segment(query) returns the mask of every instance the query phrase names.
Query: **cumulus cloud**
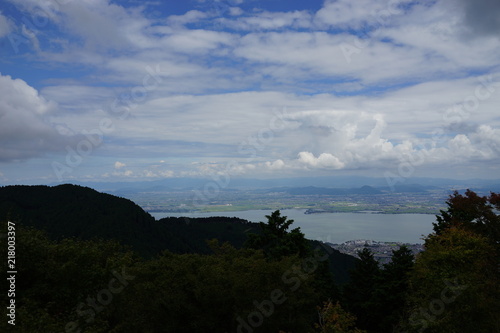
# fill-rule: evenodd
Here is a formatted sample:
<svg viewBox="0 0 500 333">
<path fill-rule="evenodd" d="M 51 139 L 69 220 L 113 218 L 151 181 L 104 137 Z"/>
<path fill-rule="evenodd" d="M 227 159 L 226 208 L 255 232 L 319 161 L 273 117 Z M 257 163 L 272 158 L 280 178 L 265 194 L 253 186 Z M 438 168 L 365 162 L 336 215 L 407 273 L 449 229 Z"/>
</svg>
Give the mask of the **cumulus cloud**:
<svg viewBox="0 0 500 333">
<path fill-rule="evenodd" d="M 234 175 L 291 172 L 380 169 L 423 156 L 425 165 L 445 165 L 453 160 L 464 164 L 499 161 L 500 118 L 497 111 L 500 98 L 498 84 L 480 88 L 481 98 L 476 109 L 454 122 L 446 121 L 447 110 L 477 95 L 478 78 L 475 73 L 491 72 L 498 82 L 499 39 L 488 36 L 497 33 L 498 1 L 482 0 L 476 2 L 443 0 L 436 1 L 326 0 L 319 11 L 276 11 L 239 9 L 240 1 L 225 1 L 224 11 L 216 17 L 219 2 L 207 1 L 203 11 L 193 10 L 174 16 L 158 7 L 158 16 L 145 7 L 104 0 L 57 2 L 46 0 L 9 0 L 38 19 L 42 7 L 51 23 L 44 31 L 31 31 L 19 21 L 18 29 L 40 52 L 34 55 L 39 62 L 61 63 L 77 68 L 79 64 L 93 64 L 69 80 L 62 78 L 45 80 L 39 93 L 23 81 L 0 76 L 0 91 L 4 97 L 0 103 L 0 162 L 33 157 L 49 152 L 64 152 L 65 145 L 84 129 L 94 129 L 116 99 L 125 104 L 129 102 L 133 121 L 114 120 L 115 129 L 101 149 L 114 161 L 114 173 L 107 176 L 138 178 L 193 176 L 230 173 Z M 158 162 L 161 155 L 175 171 L 161 170 L 164 165 L 149 169 L 128 166 L 130 146 L 135 146 L 134 155 Z M 0 14 L 0 36 L 7 33 L 10 20 Z M 444 132 L 437 143 L 431 136 L 436 127 Z M 484 38 L 462 38 L 467 29 Z M 153 77 L 147 68 L 159 68 L 159 74 Z M 347 45 L 353 53 L 347 56 L 342 47 Z M 238 162 L 227 169 L 228 158 Z M 275 115 L 286 105 L 289 111 Z M 145 92 L 145 82 L 154 83 Z"/>
<path fill-rule="evenodd" d="M 116 161 L 114 165 L 115 170 L 116 169 L 120 169 L 126 166 L 126 164 L 118 161 Z"/>
<path fill-rule="evenodd" d="M 383 123 L 380 119 L 367 137 L 358 138 L 352 137 L 341 145 L 336 147 L 336 154 L 325 152 L 316 157 L 313 153 L 305 151 L 299 152 L 297 161 L 313 169 L 390 169 L 401 164 L 409 165 L 413 168 L 421 167 L 442 166 L 457 163 L 461 165 L 471 165 L 485 163 L 498 163 L 500 159 L 500 130 L 487 125 L 481 125 L 472 130 L 449 137 L 440 137 L 423 139 L 415 138 L 397 144 L 393 144 L 383 137 Z"/>
<path fill-rule="evenodd" d="M 52 152 L 62 151 L 66 145 L 76 140 L 76 136 L 61 135 L 49 121 L 48 115 L 56 109 L 56 104 L 39 95 L 37 91 L 21 79 L 13 79 L 9 76 L 0 75 L 0 91 L 2 98 L 0 101 L 0 162 L 8 162 L 27 159 L 42 156 L 47 153 Z"/>
<path fill-rule="evenodd" d="M 279 159 L 273 162 L 269 162 L 269 161 L 265 163 L 266 167 L 270 169 L 271 170 L 279 170 L 284 168 L 285 166 L 285 164 L 283 160 Z"/>
<path fill-rule="evenodd" d="M 310 166 L 322 168 L 335 169 L 340 169 L 344 167 L 344 163 L 343 163 L 335 156 L 331 154 L 327 153 L 323 153 L 316 157 L 310 152 L 300 152 L 298 155 L 299 162 L 303 163 Z"/>
</svg>

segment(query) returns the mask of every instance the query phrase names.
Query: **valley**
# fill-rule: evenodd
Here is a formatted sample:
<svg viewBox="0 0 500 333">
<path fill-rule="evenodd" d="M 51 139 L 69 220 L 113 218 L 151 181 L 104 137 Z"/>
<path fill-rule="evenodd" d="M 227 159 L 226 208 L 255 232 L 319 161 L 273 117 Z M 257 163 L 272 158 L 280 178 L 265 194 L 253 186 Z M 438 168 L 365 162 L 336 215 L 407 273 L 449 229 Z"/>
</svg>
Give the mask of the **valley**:
<svg viewBox="0 0 500 333">
<path fill-rule="evenodd" d="M 311 193 L 296 191 L 285 188 L 278 189 L 236 190 L 222 190 L 215 195 L 206 195 L 204 200 L 197 200 L 195 190 L 145 191 L 130 193 L 116 193 L 135 202 L 148 212 L 224 212 L 254 210 L 299 209 L 306 209 L 306 214 L 323 213 L 337 213 L 341 212 L 360 213 L 407 214 L 436 214 L 445 207 L 444 202 L 451 191 L 444 189 L 436 189 L 417 192 L 398 193 L 389 191 L 378 191 L 381 193 Z"/>
</svg>

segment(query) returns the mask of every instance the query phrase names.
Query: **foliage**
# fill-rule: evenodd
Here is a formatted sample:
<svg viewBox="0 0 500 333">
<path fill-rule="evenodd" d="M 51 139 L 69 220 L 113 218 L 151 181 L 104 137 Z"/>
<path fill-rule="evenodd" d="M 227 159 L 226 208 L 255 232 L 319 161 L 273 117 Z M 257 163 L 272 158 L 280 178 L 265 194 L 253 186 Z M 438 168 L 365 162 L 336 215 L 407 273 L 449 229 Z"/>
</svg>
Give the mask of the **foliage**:
<svg viewBox="0 0 500 333">
<path fill-rule="evenodd" d="M 409 301 L 411 312 L 408 319 L 405 323 L 408 331 L 449 332 L 500 332 L 500 326 L 498 319 L 500 308 L 498 301 L 500 297 L 500 216 L 497 212 L 500 208 L 500 194 L 492 193 L 488 196 L 480 196 L 468 189 L 464 195 L 454 192 L 447 201 L 448 209 L 437 216 L 437 221 L 434 225 L 434 233 L 426 237 L 426 249 L 418 258 L 411 279 L 412 286 Z"/>
<path fill-rule="evenodd" d="M 414 256 L 410 249 L 405 246 L 401 246 L 398 250 L 393 250 L 391 261 L 383 266 L 376 284 L 376 288 L 373 294 L 373 302 L 376 306 L 376 311 L 378 319 L 376 330 L 380 332 L 391 332 L 395 330 L 397 325 L 404 316 L 405 312 L 406 299 L 407 299 L 410 286 L 409 280 L 414 264 Z"/>
<path fill-rule="evenodd" d="M 462 227 L 451 227 L 442 231 L 439 235 L 433 234 L 426 239 L 426 250 L 417 259 L 411 279 L 411 295 L 409 300 L 411 308 L 407 329 L 411 332 L 420 332 L 424 330 L 428 332 L 500 332 L 500 326 L 498 322 L 498 316 L 500 309 L 498 302 L 500 298 L 498 266 L 496 265 L 495 250 L 486 237 Z"/>
<path fill-rule="evenodd" d="M 315 325 L 319 330 L 320 333 L 366 333 L 366 331 L 361 330 L 354 328 L 356 320 L 356 317 L 349 313 L 344 310 L 341 306 L 339 302 L 337 302 L 334 304 L 330 301 L 324 303 L 323 307 L 318 308 L 319 319 L 319 323 Z"/>
<path fill-rule="evenodd" d="M 305 272 L 295 272 L 299 258 L 295 257 L 287 257 L 274 261 L 267 260 L 262 252 L 249 249 L 236 249 L 227 244 L 220 245 L 216 240 L 210 244 L 214 249 L 215 255 L 206 255 L 190 254 L 178 255 L 166 252 L 157 258 L 144 263 L 134 270 L 137 280 L 125 297 L 118 326 L 110 332 L 137 331 L 148 332 L 235 332 L 240 325 L 242 332 L 248 332 L 248 327 L 256 332 L 276 332 L 280 330 L 307 332 L 312 326 L 316 297 L 315 290 L 311 287 L 312 276 L 299 277 Z"/>
<path fill-rule="evenodd" d="M 299 330 L 305 332 L 312 329 L 318 296 L 313 286 L 315 277 L 303 265 L 303 259 L 293 256 L 271 261 L 267 260 L 261 251 L 246 249 L 238 250 L 226 243 L 221 245 L 216 241 L 210 242 L 214 255 L 164 253 L 153 259 L 142 261 L 132 253 L 123 250 L 116 241 L 88 241 L 65 239 L 58 242 L 48 239 L 44 233 L 35 229 L 20 227 L 18 231 L 17 247 L 19 266 L 16 299 L 17 313 L 16 332 L 66 332 L 66 326 L 75 328 L 67 331 L 104 332 L 209 332 L 234 331 L 242 321 L 257 331 Z M 121 289 L 117 279 L 116 272 L 130 278 Z M 0 326 L 1 331 L 8 331 L 6 320 Z M 7 294 L 1 294 L 1 301 L 5 304 Z M 263 322 L 252 326 L 261 317 Z M 2 246 L 3 256 L 6 247 Z"/>
<path fill-rule="evenodd" d="M 358 326 L 371 332 L 390 332 L 394 330 L 400 320 L 404 315 L 404 309 L 409 288 L 409 275 L 413 268 L 413 261 L 414 257 L 411 251 L 405 246 L 401 246 L 398 250 L 393 250 L 392 260 L 381 268 L 374 258 L 372 253 L 368 248 L 364 248 L 359 254 L 360 260 L 351 273 L 351 278 L 349 283 L 345 287 L 343 291 L 345 305 L 349 311 L 353 313 L 358 319 Z"/>
<path fill-rule="evenodd" d="M 77 310 L 80 303 L 84 304 L 88 297 L 96 297 L 101 290 L 108 288 L 109 281 L 114 278 L 113 271 L 121 272 L 125 267 L 129 267 L 138 259 L 133 253 L 125 250 L 116 241 L 108 240 L 79 241 L 72 239 L 65 239 L 59 242 L 48 239 L 44 232 L 31 228 L 16 226 L 16 266 L 17 270 L 15 294 L 17 318 L 16 323 L 16 332 L 38 332 L 63 331 L 66 324 L 74 321 L 78 322 Z M 88 324 L 88 331 L 104 332 L 103 320 L 114 307 L 110 306 L 107 313 Z M 1 257 L 6 257 L 6 247 L 3 242 L 0 251 Z M 6 304 L 6 294 L 2 293 L 0 297 L 2 304 Z M 0 329 L 7 324 L 3 320 Z M 1 226 L 5 231 L 4 222 Z"/>
<path fill-rule="evenodd" d="M 265 215 L 268 220 L 268 223 L 260 222 L 261 234 L 249 234 L 249 238 L 246 244 L 248 248 L 259 249 L 263 249 L 267 257 L 274 259 L 278 259 L 290 255 L 297 255 L 300 257 L 304 257 L 310 254 L 310 249 L 303 233 L 298 228 L 288 231 L 289 227 L 295 221 L 291 220 L 288 220 L 286 216 L 281 216 L 280 210 L 276 210 L 270 215 Z"/>
<path fill-rule="evenodd" d="M 359 253 L 360 260 L 348 259 L 324 244 L 306 239 L 299 228 L 291 229 L 293 221 L 276 211 L 267 216 L 267 223 L 255 224 L 234 218 L 215 218 L 201 219 L 169 218 L 156 221 L 132 202 L 76 186 L 66 185 L 53 187 L 0 187 L 0 227 L 5 231 L 7 219 L 16 221 L 16 258 L 18 265 L 16 288 L 17 332 L 77 332 L 79 328 L 86 332 L 312 332 L 317 318 L 316 306 L 329 299 L 319 310 L 319 322 L 315 327 L 322 332 L 361 332 L 356 326 L 369 332 L 396 332 L 402 329 L 408 332 L 500 332 L 498 317 L 500 311 L 498 213 L 500 198 L 497 193 L 482 198 L 470 190 L 463 195 L 456 193 L 448 199 L 448 209 L 438 216 L 434 232 L 425 239 L 425 250 L 415 260 L 405 246 L 393 251 L 392 262 L 380 266 L 367 248 Z M 343 288 L 341 301 L 331 274 L 336 263 L 344 269 L 355 262 L 349 281 Z M 4 241 L 0 238 L 0 256 L 7 257 Z M 1 332 L 10 329 L 4 320 L 0 325 Z M 0 302 L 7 303 L 6 293 L 0 295 Z M 103 303 L 91 305 L 99 297 Z M 248 246 L 242 247 L 249 233 Z"/>
<path fill-rule="evenodd" d="M 440 215 L 436 216 L 438 222 L 433 224 L 435 233 L 438 235 L 442 234 L 446 229 L 454 226 L 464 228 L 487 237 L 491 243 L 499 247 L 500 245 L 500 216 L 493 209 L 500 210 L 500 194 L 492 193 L 488 196 L 479 196 L 471 190 L 467 190 L 464 196 L 455 191 L 447 201 L 448 209 L 445 211 L 442 210 Z"/>
<path fill-rule="evenodd" d="M 0 187 L 0 219 L 10 220 L 22 225 L 35 227 L 46 231 L 49 238 L 56 240 L 71 238 L 85 240 L 97 238 L 114 239 L 127 246 L 145 258 L 151 258 L 165 250 L 175 253 L 190 253 L 209 254 L 213 251 L 207 246 L 207 240 L 215 238 L 223 242 L 228 242 L 236 248 L 241 248 L 247 240 L 249 234 L 261 234 L 261 228 L 259 224 L 233 217 L 214 217 L 202 218 L 168 217 L 156 221 L 132 201 L 96 191 L 86 187 L 67 184 L 52 187 L 46 186 L 10 186 Z M 336 283 L 345 283 L 348 279 L 347 271 L 357 259 L 334 250 L 328 252 L 328 262 L 322 265 L 330 266 L 327 270 L 334 273 Z M 324 252 L 325 246 L 316 241 L 307 240 L 307 248 L 320 248 Z M 296 233 L 296 241 L 303 242 L 303 234 Z"/>
<path fill-rule="evenodd" d="M 360 259 L 351 272 L 349 283 L 344 287 L 343 292 L 344 302 L 348 311 L 356 315 L 358 319 L 358 326 L 362 328 L 369 328 L 376 327 L 378 320 L 376 313 L 377 311 L 377 304 L 373 302 L 374 295 L 381 272 L 377 261 L 374 259 L 373 254 L 368 248 L 365 248 L 357 254 Z"/>
<path fill-rule="evenodd" d="M 279 209 L 270 215 L 266 215 L 268 223 L 260 222 L 259 225 L 261 229 L 261 234 L 250 234 L 246 246 L 249 248 L 262 250 L 269 260 L 279 260 L 286 257 L 293 256 L 297 256 L 302 259 L 319 258 L 324 258 L 320 260 L 313 259 L 315 267 L 314 272 L 314 286 L 323 299 L 333 298 L 338 299 L 339 292 L 335 284 L 334 278 L 330 270 L 330 254 L 334 252 L 331 248 L 319 243 L 314 249 L 310 246 L 315 243 L 307 240 L 299 228 L 289 230 L 294 221 L 288 220 L 286 216 L 281 216 Z"/>
</svg>

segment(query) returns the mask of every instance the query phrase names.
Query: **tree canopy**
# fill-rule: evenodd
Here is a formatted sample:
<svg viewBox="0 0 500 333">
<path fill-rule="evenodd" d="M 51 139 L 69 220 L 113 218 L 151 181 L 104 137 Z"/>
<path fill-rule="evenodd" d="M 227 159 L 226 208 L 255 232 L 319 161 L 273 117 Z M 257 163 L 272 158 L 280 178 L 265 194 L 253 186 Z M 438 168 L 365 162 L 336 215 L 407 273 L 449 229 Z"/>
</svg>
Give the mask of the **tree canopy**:
<svg viewBox="0 0 500 333">
<path fill-rule="evenodd" d="M 411 278 L 411 288 L 408 300 L 408 320 L 402 325 L 410 332 L 500 332 L 500 307 L 498 301 L 500 297 L 499 244 L 500 218 L 498 214 L 500 207 L 499 194 L 492 193 L 488 196 L 480 196 L 468 189 L 464 195 L 454 192 L 447 201 L 448 209 L 441 211 L 434 226 L 434 232 L 425 238 L 425 251 L 418 256 Z"/>
<path fill-rule="evenodd" d="M 266 215 L 267 223 L 259 222 L 261 230 L 261 234 L 250 234 L 246 246 L 255 249 L 263 249 L 267 256 L 270 258 L 278 259 L 285 256 L 296 255 L 300 257 L 304 257 L 310 253 L 310 249 L 307 241 L 304 235 L 300 230 L 300 228 L 289 230 L 289 229 L 294 220 L 288 220 L 286 216 L 281 216 L 281 211 L 277 210 L 270 215 Z"/>
</svg>

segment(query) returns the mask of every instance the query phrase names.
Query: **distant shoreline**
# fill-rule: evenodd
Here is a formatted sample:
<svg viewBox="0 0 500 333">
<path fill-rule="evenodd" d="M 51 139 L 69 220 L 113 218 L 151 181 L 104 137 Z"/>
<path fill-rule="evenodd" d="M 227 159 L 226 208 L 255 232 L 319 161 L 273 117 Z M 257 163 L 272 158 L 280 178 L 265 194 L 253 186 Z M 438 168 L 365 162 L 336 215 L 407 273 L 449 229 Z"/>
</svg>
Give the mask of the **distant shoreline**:
<svg viewBox="0 0 500 333">
<path fill-rule="evenodd" d="M 351 211 L 345 211 L 341 210 L 337 211 L 325 211 L 315 210 L 309 211 L 305 208 L 304 215 L 319 214 L 353 213 L 356 214 L 369 214 L 402 215 L 411 214 L 432 215 L 436 215 L 440 212 L 432 212 L 394 211 L 365 211 L 367 210 L 359 211 L 355 210 Z M 222 213 L 241 212 L 261 210 L 259 211 L 268 211 L 270 212 L 277 209 L 269 208 L 259 208 L 236 210 L 172 210 L 154 209 L 148 210 L 143 208 L 146 212 L 150 213 L 163 213 L 184 214 L 206 214 L 215 213 L 213 214 Z M 293 209 L 298 210 L 304 210 L 304 208 L 282 208 L 281 210 L 289 210 Z"/>
</svg>

